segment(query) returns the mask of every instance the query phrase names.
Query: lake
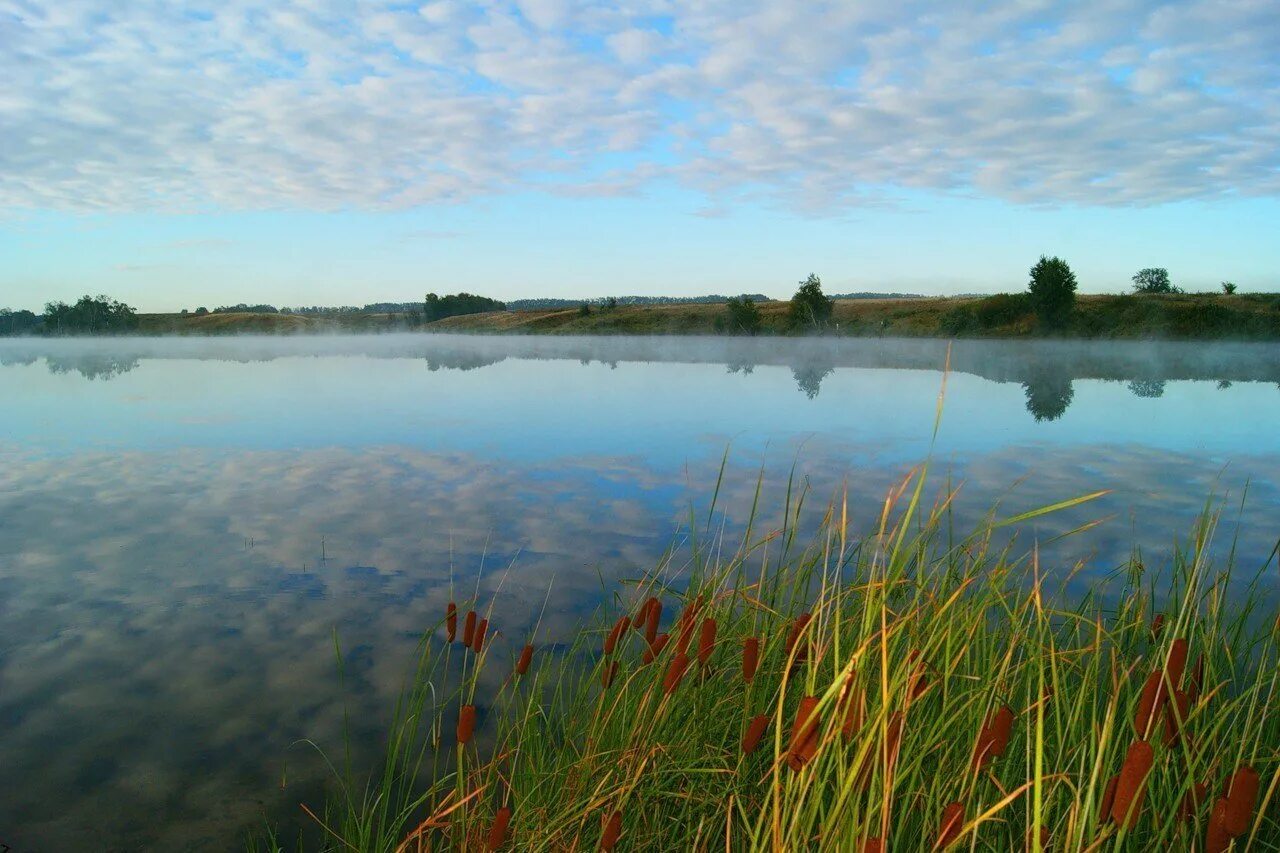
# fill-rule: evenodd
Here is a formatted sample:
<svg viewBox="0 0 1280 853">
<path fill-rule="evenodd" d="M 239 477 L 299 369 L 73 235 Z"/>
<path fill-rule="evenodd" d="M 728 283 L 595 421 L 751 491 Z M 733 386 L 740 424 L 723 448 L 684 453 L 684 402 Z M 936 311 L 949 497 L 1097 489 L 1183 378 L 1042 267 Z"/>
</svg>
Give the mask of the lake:
<svg viewBox="0 0 1280 853">
<path fill-rule="evenodd" d="M 302 737 L 339 749 L 345 708 L 358 758 L 374 749 L 423 632 L 440 620 L 451 587 L 493 598 L 499 656 L 516 651 L 541 613 L 540 643 L 565 639 L 622 580 L 639 577 L 696 531 L 740 528 L 760 482 L 764 522 L 776 523 L 790 477 L 815 514 L 847 492 L 851 524 L 860 531 L 874 527 L 885 493 L 913 466 L 930 459 L 928 496 L 959 487 L 952 511 L 957 529 L 1098 490 L 1111 490 L 1098 500 L 1021 526 L 1015 548 L 1038 547 L 1041 570 L 1078 590 L 1111 578 L 1137 552 L 1151 580 L 1167 567 L 1206 508 L 1217 518 L 1210 555 L 1223 565 L 1233 552 L 1239 588 L 1262 569 L 1264 594 L 1276 594 L 1275 549 L 1280 528 L 1280 349 L 1277 345 L 941 341 L 389 336 L 360 337 L 71 340 L 0 340 L 0 841 L 19 851 L 81 849 L 224 850 L 267 821 L 297 825 L 300 799 L 318 807 L 326 770 Z M 339 683 L 335 634 L 347 663 Z"/>
</svg>

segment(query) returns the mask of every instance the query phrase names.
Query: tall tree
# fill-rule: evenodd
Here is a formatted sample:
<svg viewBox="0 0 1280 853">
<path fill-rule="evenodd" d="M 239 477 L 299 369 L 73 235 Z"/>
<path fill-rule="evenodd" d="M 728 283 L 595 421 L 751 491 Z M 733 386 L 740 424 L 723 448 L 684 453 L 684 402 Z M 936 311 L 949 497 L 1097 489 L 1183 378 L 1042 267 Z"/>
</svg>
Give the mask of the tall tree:
<svg viewBox="0 0 1280 853">
<path fill-rule="evenodd" d="M 1163 268 L 1144 268 L 1136 273 L 1132 278 L 1135 292 L 1153 294 L 1178 292 L 1177 288 L 1172 287 L 1167 269 Z"/>
<path fill-rule="evenodd" d="M 805 281 L 800 282 L 799 287 L 790 302 L 790 318 L 793 325 L 800 327 L 821 328 L 830 323 L 834 308 L 834 301 L 823 294 L 820 278 L 812 272 Z"/>
</svg>

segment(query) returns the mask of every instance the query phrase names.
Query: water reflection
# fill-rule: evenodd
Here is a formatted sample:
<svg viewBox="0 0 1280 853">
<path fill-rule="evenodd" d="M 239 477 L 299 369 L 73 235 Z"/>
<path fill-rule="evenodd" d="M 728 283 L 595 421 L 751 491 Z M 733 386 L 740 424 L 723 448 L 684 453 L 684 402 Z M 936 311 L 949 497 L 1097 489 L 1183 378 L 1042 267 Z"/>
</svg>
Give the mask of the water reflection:
<svg viewBox="0 0 1280 853">
<path fill-rule="evenodd" d="M 789 367 L 797 390 L 811 401 L 820 395 L 824 381 L 838 368 L 937 370 L 949 362 L 952 371 L 1023 385 L 1028 411 L 1037 422 L 1059 420 L 1074 400 L 1073 381 L 1083 379 L 1119 380 L 1138 398 L 1159 398 L 1167 381 L 1189 380 L 1212 381 L 1227 389 L 1234 382 L 1274 382 L 1280 389 L 1280 345 L 1257 343 L 1196 344 L 1180 342 L 948 341 L 887 339 L 817 340 L 709 338 L 536 338 L 395 334 L 374 336 L 280 338 L 118 339 L 105 342 L 31 339 L 0 341 L 0 365 L 27 365 L 42 357 L 51 373 L 75 372 L 89 379 L 112 379 L 137 368 L 143 359 L 209 359 L 241 362 L 268 361 L 280 358 L 355 355 L 368 358 L 422 359 L 430 370 L 479 370 L 511 359 L 572 360 L 585 367 L 599 362 L 615 369 L 620 362 L 721 362 L 730 374 L 751 375 L 761 364 Z"/>
</svg>

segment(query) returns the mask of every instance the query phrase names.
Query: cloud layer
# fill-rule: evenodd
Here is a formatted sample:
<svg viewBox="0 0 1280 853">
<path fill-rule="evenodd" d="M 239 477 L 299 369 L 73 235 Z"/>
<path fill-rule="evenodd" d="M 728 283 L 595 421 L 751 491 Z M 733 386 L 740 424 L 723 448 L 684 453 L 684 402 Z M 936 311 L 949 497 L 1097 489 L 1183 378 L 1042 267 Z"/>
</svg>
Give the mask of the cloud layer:
<svg viewBox="0 0 1280 853">
<path fill-rule="evenodd" d="M 237 0 L 205 5 L 97 0 L 0 0 L 0 208 L 139 210 L 400 208 L 530 189 L 585 195 L 633 192 L 665 179 L 701 191 L 716 203 L 749 196 L 816 211 L 872 202 L 903 188 L 971 193 L 1023 203 L 1137 205 L 1229 195 L 1273 195 L 1280 189 L 1280 9 L 1268 0 L 1177 3 L 1039 0 L 982 7 L 933 1 L 793 4 L 718 0 L 597 3 L 574 0 L 417 4 L 302 0 L 289 4 Z"/>
</svg>

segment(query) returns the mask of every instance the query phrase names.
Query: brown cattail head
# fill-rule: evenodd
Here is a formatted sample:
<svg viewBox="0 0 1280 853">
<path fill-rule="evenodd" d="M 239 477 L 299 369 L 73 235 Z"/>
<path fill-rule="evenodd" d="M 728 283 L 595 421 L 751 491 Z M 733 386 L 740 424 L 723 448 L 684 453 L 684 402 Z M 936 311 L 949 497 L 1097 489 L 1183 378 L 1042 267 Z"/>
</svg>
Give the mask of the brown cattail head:
<svg viewBox="0 0 1280 853">
<path fill-rule="evenodd" d="M 457 615 L 457 607 L 455 603 L 451 601 L 447 604 L 446 613 L 446 623 L 448 642 L 453 643 L 456 637 L 458 616 Z"/>
<path fill-rule="evenodd" d="M 1165 670 L 1168 675 L 1169 684 L 1176 690 L 1181 684 L 1186 665 L 1188 654 L 1188 642 L 1183 638 L 1179 637 L 1172 641 L 1166 660 Z"/>
<path fill-rule="evenodd" d="M 612 684 L 618 670 L 618 661 L 611 661 L 602 666 L 601 673 L 601 682 L 603 688 L 608 689 Z"/>
<path fill-rule="evenodd" d="M 978 769 L 986 766 L 995 758 L 1003 755 L 1010 739 L 1014 717 L 1013 711 L 1006 705 L 1002 705 L 988 717 L 979 733 L 973 754 L 972 767 Z"/>
<path fill-rule="evenodd" d="M 605 819 L 603 826 L 600 844 L 601 851 L 611 851 L 616 844 L 621 834 L 621 813 L 616 811 Z"/>
<path fill-rule="evenodd" d="M 1178 689 L 1173 695 L 1172 700 L 1166 705 L 1165 716 L 1165 746 L 1171 746 L 1176 743 L 1180 736 L 1190 710 L 1190 700 L 1188 694 Z"/>
<path fill-rule="evenodd" d="M 1145 782 L 1152 766 L 1154 754 L 1150 744 L 1142 740 L 1136 740 L 1129 747 L 1118 778 L 1110 816 L 1117 824 L 1132 830 L 1136 825 L 1141 812 L 1145 790 Z"/>
<path fill-rule="evenodd" d="M 482 651 L 488 626 L 488 620 L 481 618 L 478 623 L 475 630 L 472 647 L 473 651 L 478 654 Z"/>
<path fill-rule="evenodd" d="M 612 655 L 619 640 L 625 631 L 629 624 L 629 618 L 624 615 L 617 620 L 607 637 L 604 643 L 604 655 Z"/>
<path fill-rule="evenodd" d="M 497 810 L 487 838 L 487 850 L 496 851 L 502 846 L 506 839 L 507 832 L 511 817 L 511 808 L 504 806 Z"/>
<path fill-rule="evenodd" d="M 871 837 L 866 840 L 862 846 L 861 853 L 883 853 L 884 848 L 882 840 L 878 837 Z"/>
<path fill-rule="evenodd" d="M 1184 795 L 1179 807 L 1179 817 L 1186 822 L 1194 823 L 1201 806 L 1206 800 L 1208 788 L 1204 783 L 1194 783 Z"/>
<path fill-rule="evenodd" d="M 689 659 L 686 654 L 677 652 L 668 664 L 663 683 L 663 690 L 666 695 L 672 694 L 680 684 L 689 665 Z"/>
<path fill-rule="evenodd" d="M 1134 720 L 1135 733 L 1140 740 L 1145 738 L 1151 726 L 1168 698 L 1168 692 L 1164 685 L 1163 674 L 1161 668 L 1156 668 L 1150 675 L 1144 684 L 1139 700 Z"/>
<path fill-rule="evenodd" d="M 843 706 L 843 717 L 841 730 L 842 738 L 846 741 L 850 741 L 863 724 L 865 709 L 865 697 L 861 688 L 857 685 L 855 674 L 851 672 L 846 681 L 844 693 L 842 698 Z"/>
<path fill-rule="evenodd" d="M 717 621 L 713 618 L 707 618 L 702 621 L 699 638 L 698 658 L 700 665 L 705 666 L 708 662 L 714 650 L 717 627 Z"/>
<path fill-rule="evenodd" d="M 646 598 L 641 604 L 632 620 L 632 627 L 639 632 L 645 628 L 647 621 L 647 616 L 651 601 L 656 600 L 652 598 Z"/>
<path fill-rule="evenodd" d="M 526 644 L 522 650 L 516 665 L 516 673 L 520 675 L 526 674 L 530 665 L 534 651 L 534 646 L 531 644 Z"/>
<path fill-rule="evenodd" d="M 751 754 L 757 747 L 761 739 L 767 728 L 769 720 L 768 715 L 760 714 L 753 718 L 750 722 L 742 741 L 742 750 L 744 754 Z"/>
<path fill-rule="evenodd" d="M 1259 776 L 1250 766 L 1242 765 L 1229 779 L 1224 793 L 1227 803 L 1225 818 L 1225 827 L 1231 835 L 1237 837 L 1242 835 L 1247 831 L 1252 818 L 1259 788 Z"/>
<path fill-rule="evenodd" d="M 909 686 L 909 699 L 914 702 L 923 696 L 930 686 L 930 681 L 927 674 L 925 665 L 922 663 L 918 663 L 915 668 L 910 679 Z"/>
<path fill-rule="evenodd" d="M 1223 853 L 1227 851 L 1232 841 L 1232 836 L 1226 825 L 1229 805 L 1226 798 L 1219 798 L 1214 805 L 1207 823 L 1206 839 L 1204 849 L 1208 853 Z"/>
<path fill-rule="evenodd" d="M 1114 804 L 1115 795 L 1119 779 L 1118 775 L 1110 777 L 1104 789 L 1101 803 L 1099 823 L 1106 824 L 1110 819 L 1112 808 Z"/>
<path fill-rule="evenodd" d="M 648 664 L 653 662 L 662 651 L 669 641 L 669 636 L 666 632 L 656 636 L 652 642 L 647 646 L 642 656 L 642 664 Z"/>
<path fill-rule="evenodd" d="M 660 601 L 655 598 L 650 598 L 648 602 L 648 608 L 646 616 L 645 629 L 645 636 L 648 643 L 652 646 L 657 636 L 657 631 L 661 616 L 662 606 Z"/>
<path fill-rule="evenodd" d="M 476 718 L 476 710 L 474 705 L 467 704 L 461 707 L 458 720 L 456 733 L 457 739 L 460 744 L 466 744 L 471 740 L 474 730 Z"/>
<path fill-rule="evenodd" d="M 463 646 L 470 647 L 473 643 L 477 619 L 477 613 L 473 610 L 469 610 L 466 615 L 464 624 L 463 637 Z"/>
<path fill-rule="evenodd" d="M 806 696 L 800 699 L 792 729 L 787 761 L 792 770 L 799 771 L 816 755 L 818 741 L 818 729 L 821 721 L 816 711 L 818 700 L 816 696 Z"/>
<path fill-rule="evenodd" d="M 798 650 L 797 647 L 805 630 L 812 619 L 812 615 L 809 611 L 800 615 L 792 624 L 786 643 L 786 653 L 790 656 L 794 650 L 796 653 L 795 657 L 798 660 L 802 659 L 805 649 L 803 646 Z"/>
<path fill-rule="evenodd" d="M 938 837 L 934 849 L 944 849 L 958 838 L 964 823 L 964 806 L 959 802 L 952 802 L 943 809 Z"/>
<path fill-rule="evenodd" d="M 697 626 L 697 617 L 703 605 L 703 598 L 700 594 L 696 599 L 689 603 L 677 619 L 676 624 L 678 628 L 677 637 L 677 651 L 682 654 L 688 653 L 694 631 Z"/>
<path fill-rule="evenodd" d="M 746 639 L 743 650 L 742 663 L 742 672 L 744 681 L 749 684 L 753 681 L 758 666 L 759 650 L 759 639 L 753 636 Z"/>
<path fill-rule="evenodd" d="M 1165 618 L 1163 614 L 1157 614 L 1154 618 L 1151 625 L 1151 634 L 1153 639 L 1157 639 L 1164 626 Z"/>
</svg>

